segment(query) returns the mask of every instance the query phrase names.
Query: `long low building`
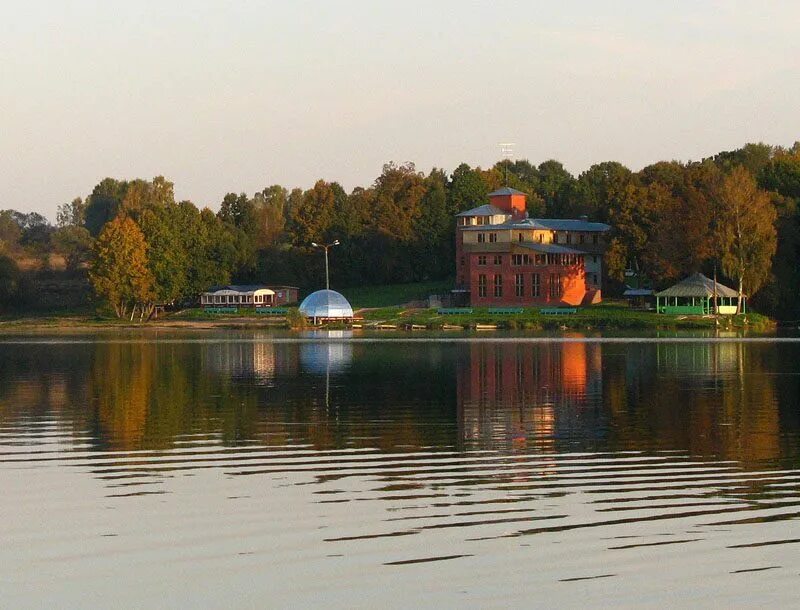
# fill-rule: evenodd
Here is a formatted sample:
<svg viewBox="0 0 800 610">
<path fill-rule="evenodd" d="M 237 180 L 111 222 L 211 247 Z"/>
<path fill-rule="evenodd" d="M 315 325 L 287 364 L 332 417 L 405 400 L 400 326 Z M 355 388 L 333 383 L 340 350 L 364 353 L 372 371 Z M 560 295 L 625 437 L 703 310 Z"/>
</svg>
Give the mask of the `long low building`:
<svg viewBox="0 0 800 610">
<path fill-rule="evenodd" d="M 223 286 L 214 286 L 201 294 L 201 307 L 269 307 L 296 303 L 298 299 L 298 288 L 289 286 L 243 285 L 227 285 Z"/>
</svg>

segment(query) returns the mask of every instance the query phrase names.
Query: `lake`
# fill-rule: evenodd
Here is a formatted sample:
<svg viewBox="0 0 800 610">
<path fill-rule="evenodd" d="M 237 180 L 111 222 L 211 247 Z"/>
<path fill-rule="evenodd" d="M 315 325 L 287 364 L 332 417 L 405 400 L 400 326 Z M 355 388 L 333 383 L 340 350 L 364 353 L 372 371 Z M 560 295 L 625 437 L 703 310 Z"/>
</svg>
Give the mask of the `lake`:
<svg viewBox="0 0 800 610">
<path fill-rule="evenodd" d="M 663 607 L 795 605 L 800 568 L 800 341 L 668 334 L 659 338 L 478 335 L 353 335 L 347 332 L 280 334 L 252 331 L 146 331 L 0 337 L 0 607 L 417 607 Z"/>
</svg>

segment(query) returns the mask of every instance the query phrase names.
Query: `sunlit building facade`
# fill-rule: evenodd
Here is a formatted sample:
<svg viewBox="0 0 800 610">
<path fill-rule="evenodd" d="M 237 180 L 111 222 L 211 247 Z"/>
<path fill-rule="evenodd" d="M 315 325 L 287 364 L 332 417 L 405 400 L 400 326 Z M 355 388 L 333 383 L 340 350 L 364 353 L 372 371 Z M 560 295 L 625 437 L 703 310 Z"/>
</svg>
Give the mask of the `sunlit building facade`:
<svg viewBox="0 0 800 610">
<path fill-rule="evenodd" d="M 527 217 L 525 193 L 506 187 L 488 194 L 490 203 L 458 214 L 456 232 L 456 292 L 467 295 L 470 303 L 477 306 L 504 305 L 576 305 L 600 301 L 603 273 L 603 254 L 605 250 L 605 235 L 610 225 L 579 219 L 540 219 Z"/>
</svg>

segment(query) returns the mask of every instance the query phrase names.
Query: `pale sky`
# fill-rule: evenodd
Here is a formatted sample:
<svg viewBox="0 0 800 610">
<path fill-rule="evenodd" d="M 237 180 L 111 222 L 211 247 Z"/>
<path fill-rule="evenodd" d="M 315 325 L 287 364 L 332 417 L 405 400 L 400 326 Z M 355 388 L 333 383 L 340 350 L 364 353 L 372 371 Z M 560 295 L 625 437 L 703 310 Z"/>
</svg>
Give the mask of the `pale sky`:
<svg viewBox="0 0 800 610">
<path fill-rule="evenodd" d="M 402 2 L 362 1 L 69 1 L 0 0 L 0 208 L 39 211 L 54 220 L 56 205 L 87 194 L 103 177 L 148 178 L 161 174 L 175 182 L 177 197 L 216 209 L 226 191 L 251 193 L 273 183 L 309 188 L 316 179 L 339 180 L 347 189 L 372 182 L 386 161 L 414 161 L 421 171 L 435 166 L 453 170 L 461 161 L 486 166 L 499 159 L 498 142 L 516 142 L 516 156 L 536 163 L 555 157 L 576 175 L 600 160 L 619 160 L 635 170 L 660 159 L 696 159 L 755 140 L 790 146 L 800 135 L 800 2 L 669 1 L 528 1 L 406 0 Z"/>
</svg>

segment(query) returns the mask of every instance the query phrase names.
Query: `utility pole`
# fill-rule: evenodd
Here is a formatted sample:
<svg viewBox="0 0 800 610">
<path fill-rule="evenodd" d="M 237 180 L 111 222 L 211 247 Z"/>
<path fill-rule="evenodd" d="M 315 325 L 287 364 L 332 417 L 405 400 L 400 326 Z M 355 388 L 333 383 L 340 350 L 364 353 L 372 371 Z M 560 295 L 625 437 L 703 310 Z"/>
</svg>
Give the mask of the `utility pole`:
<svg viewBox="0 0 800 610">
<path fill-rule="evenodd" d="M 329 244 L 318 244 L 314 242 L 311 243 L 311 246 L 324 249 L 325 259 L 325 268 L 326 286 L 326 290 L 329 290 L 329 270 L 328 251 L 330 247 L 336 246 L 341 244 L 338 239 L 333 242 Z"/>
<path fill-rule="evenodd" d="M 502 158 L 510 163 L 514 153 L 514 149 L 515 143 L 511 142 L 506 142 L 504 143 L 499 143 L 500 150 Z M 508 163 L 506 163 L 504 169 L 504 176 L 505 186 L 508 186 Z"/>
</svg>

